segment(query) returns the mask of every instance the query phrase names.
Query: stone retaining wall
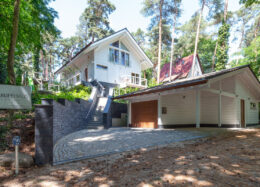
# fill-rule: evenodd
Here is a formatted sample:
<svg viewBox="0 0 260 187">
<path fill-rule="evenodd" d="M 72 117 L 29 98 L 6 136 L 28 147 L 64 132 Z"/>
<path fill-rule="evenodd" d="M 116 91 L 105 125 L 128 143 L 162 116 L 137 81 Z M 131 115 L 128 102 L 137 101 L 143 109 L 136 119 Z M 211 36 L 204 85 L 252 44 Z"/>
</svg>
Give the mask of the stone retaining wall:
<svg viewBox="0 0 260 187">
<path fill-rule="evenodd" d="M 35 154 L 36 164 L 40 165 L 49 163 L 53 165 L 53 148 L 59 139 L 69 134 L 86 128 L 87 124 L 86 123 L 86 115 L 89 110 L 92 103 L 91 101 L 86 101 L 81 99 L 77 99 L 74 101 L 70 101 L 63 99 L 58 100 L 57 102 L 51 99 L 43 99 L 41 105 L 35 105 Z"/>
</svg>

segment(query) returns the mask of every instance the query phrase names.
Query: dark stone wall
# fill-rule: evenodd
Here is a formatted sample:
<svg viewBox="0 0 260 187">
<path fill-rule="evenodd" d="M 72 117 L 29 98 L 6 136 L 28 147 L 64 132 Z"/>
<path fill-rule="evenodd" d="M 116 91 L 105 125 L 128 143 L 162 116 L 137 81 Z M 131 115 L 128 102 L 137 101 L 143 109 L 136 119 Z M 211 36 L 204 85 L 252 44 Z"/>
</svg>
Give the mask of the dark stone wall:
<svg viewBox="0 0 260 187">
<path fill-rule="evenodd" d="M 54 115 L 53 122 L 53 129 L 54 139 L 53 137 L 54 144 L 61 138 L 73 132 L 75 132 L 86 128 L 87 126 L 86 119 L 87 113 L 89 110 L 92 103 L 81 99 L 77 99 L 76 101 L 70 101 L 63 99 L 59 100 L 58 101 L 58 102 L 53 101 L 53 117 Z"/>
<path fill-rule="evenodd" d="M 92 103 L 91 101 L 86 101 L 81 99 L 77 99 L 74 101 L 70 101 L 63 99 L 58 100 L 58 102 L 48 99 L 43 99 L 41 105 L 35 105 L 35 141 L 36 147 L 35 152 L 36 164 L 41 165 L 49 163 L 53 165 L 53 149 L 56 142 L 61 138 L 69 134 L 87 128 L 86 117 L 87 113 L 89 110 Z"/>
<path fill-rule="evenodd" d="M 121 113 L 127 113 L 127 104 L 121 103 L 112 102 L 111 111 L 111 117 L 114 118 L 121 118 Z"/>
<path fill-rule="evenodd" d="M 52 164 L 53 162 L 53 106 L 51 105 L 37 105 L 35 108 L 35 157 L 35 161 L 37 165 L 41 165 L 49 163 Z"/>
</svg>

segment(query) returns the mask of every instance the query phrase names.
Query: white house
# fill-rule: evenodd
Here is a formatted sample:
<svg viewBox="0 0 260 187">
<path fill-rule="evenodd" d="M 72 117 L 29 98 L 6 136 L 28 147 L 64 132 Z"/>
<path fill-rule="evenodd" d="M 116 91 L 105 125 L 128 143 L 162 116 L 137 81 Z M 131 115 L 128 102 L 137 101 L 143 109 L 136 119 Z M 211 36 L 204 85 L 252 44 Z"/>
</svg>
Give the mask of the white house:
<svg viewBox="0 0 260 187">
<path fill-rule="evenodd" d="M 259 112 L 260 90 L 260 83 L 248 65 L 238 67 L 200 75 L 200 76 L 176 80 L 171 82 L 168 82 L 158 86 L 141 90 L 131 93 L 115 97 L 114 99 L 123 99 L 128 101 L 128 126 L 151 128 L 169 128 L 190 126 L 197 127 L 207 126 L 212 127 L 227 127 L 231 126 L 240 127 L 245 127 L 251 125 L 259 124 Z"/>
<path fill-rule="evenodd" d="M 83 81 L 89 81 L 97 80 L 103 82 L 115 84 L 121 87 L 128 87 L 126 86 L 141 88 L 147 88 L 147 80 L 141 77 L 141 71 L 145 70 L 152 67 L 154 65 L 152 63 L 127 29 L 123 29 L 115 33 L 102 39 L 96 41 L 88 45 L 77 54 L 68 62 L 55 72 L 55 74 L 60 75 L 61 80 L 65 85 L 70 86 L 78 85 Z"/>
</svg>

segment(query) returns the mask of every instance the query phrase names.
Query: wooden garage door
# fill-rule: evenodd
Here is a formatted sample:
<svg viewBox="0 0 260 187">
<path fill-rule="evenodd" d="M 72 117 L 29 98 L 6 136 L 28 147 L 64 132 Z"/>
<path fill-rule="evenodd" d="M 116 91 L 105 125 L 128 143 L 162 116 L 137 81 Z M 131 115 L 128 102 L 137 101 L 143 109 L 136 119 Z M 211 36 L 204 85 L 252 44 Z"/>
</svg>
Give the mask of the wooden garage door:
<svg viewBox="0 0 260 187">
<path fill-rule="evenodd" d="M 131 107 L 132 119 L 131 117 L 132 124 L 134 127 L 149 128 L 157 128 L 157 100 L 152 100 L 154 101 L 148 101 L 142 102 L 132 103 Z"/>
</svg>

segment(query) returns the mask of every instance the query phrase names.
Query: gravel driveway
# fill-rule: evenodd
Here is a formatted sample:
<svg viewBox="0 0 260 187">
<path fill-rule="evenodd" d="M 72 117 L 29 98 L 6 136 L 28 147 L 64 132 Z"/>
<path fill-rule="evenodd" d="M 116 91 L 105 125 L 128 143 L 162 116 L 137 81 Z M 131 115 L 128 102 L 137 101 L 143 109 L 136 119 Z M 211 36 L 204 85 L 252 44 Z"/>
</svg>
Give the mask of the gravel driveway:
<svg viewBox="0 0 260 187">
<path fill-rule="evenodd" d="M 206 135 L 198 131 L 186 131 L 173 129 L 171 130 L 147 129 L 135 128 L 109 128 L 111 129 L 97 130 L 83 130 L 70 134 L 59 140 L 56 144 L 54 148 L 54 164 L 59 164 L 82 159 L 90 158 L 116 153 L 144 148 L 161 145 L 203 137 Z"/>
</svg>

